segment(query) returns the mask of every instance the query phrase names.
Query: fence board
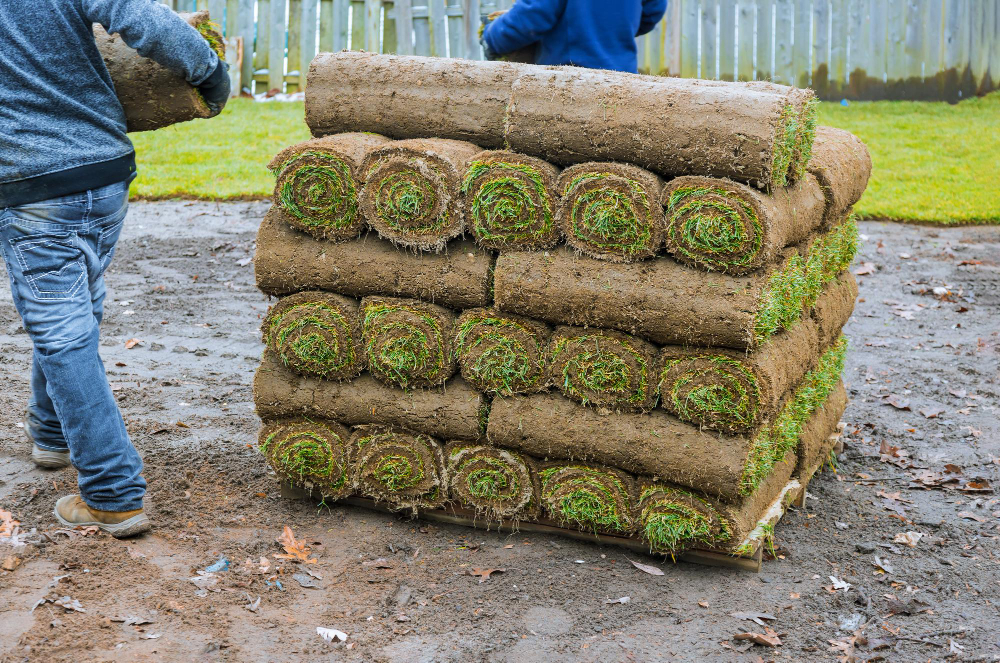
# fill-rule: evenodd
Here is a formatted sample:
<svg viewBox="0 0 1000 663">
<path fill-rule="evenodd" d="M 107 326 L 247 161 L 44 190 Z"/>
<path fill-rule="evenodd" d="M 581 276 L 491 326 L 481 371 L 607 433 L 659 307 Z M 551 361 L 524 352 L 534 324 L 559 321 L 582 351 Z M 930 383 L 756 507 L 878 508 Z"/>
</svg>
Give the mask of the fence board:
<svg viewBox="0 0 1000 663">
<path fill-rule="evenodd" d="M 298 91 L 300 83 L 303 78 L 301 68 L 302 59 L 301 54 L 302 0 L 289 0 L 288 5 L 287 28 L 287 69 L 288 73 L 285 79 L 287 87 L 287 92 L 292 93 Z"/>
<path fill-rule="evenodd" d="M 318 13 L 320 5 L 316 2 L 305 0 L 302 5 L 302 30 L 300 56 L 300 87 L 304 89 L 307 82 L 307 73 L 309 64 L 317 52 L 317 25 Z"/>
<path fill-rule="evenodd" d="M 828 83 L 828 96 L 835 99 L 842 98 L 849 79 L 848 44 L 850 37 L 848 0 L 832 0 L 830 14 L 830 53 Z"/>
<path fill-rule="evenodd" d="M 737 80 L 744 81 L 754 80 L 754 31 L 756 14 L 755 9 L 755 3 L 751 0 L 739 0 L 737 8 L 737 38 L 738 42 L 737 53 Z"/>
<path fill-rule="evenodd" d="M 791 84 L 801 87 L 809 87 L 811 79 L 810 74 L 812 70 L 811 61 L 811 5 L 810 0 L 798 0 L 794 2 L 793 21 L 792 65 L 794 73 L 791 78 Z"/>
<path fill-rule="evenodd" d="M 412 55 L 414 50 L 412 0 L 395 0 L 395 12 L 397 52 L 403 55 Z"/>
<path fill-rule="evenodd" d="M 776 0 L 774 7 L 775 19 L 773 40 L 775 53 L 774 58 L 774 64 L 773 81 L 784 84 L 793 84 L 795 77 L 795 73 L 793 65 L 793 18 L 794 6 L 792 0 Z"/>
<path fill-rule="evenodd" d="M 772 80 L 774 71 L 773 42 L 773 32 L 774 10 L 772 0 L 764 0 L 757 3 L 756 35 L 756 51 L 755 68 L 757 80 Z"/>
<path fill-rule="evenodd" d="M 829 0 L 814 0 L 812 20 L 813 25 L 811 87 L 824 97 L 829 91 L 830 65 L 830 54 L 831 10 Z M 838 38 L 834 33 L 833 39 Z"/>
<path fill-rule="evenodd" d="M 990 60 L 991 84 L 993 89 L 1000 89 L 1000 6 L 995 6 Z"/>
<path fill-rule="evenodd" d="M 480 0 L 463 0 L 463 16 L 462 27 L 464 34 L 464 49 L 465 57 L 472 59 L 479 60 L 483 59 L 482 51 L 478 37 L 478 29 L 481 23 L 480 14 Z"/>
<path fill-rule="evenodd" d="M 396 15 L 396 3 L 392 0 L 383 0 L 382 4 L 383 8 L 381 30 L 381 53 L 399 53 L 399 48 L 397 40 Z"/>
<path fill-rule="evenodd" d="M 447 18 L 445 0 L 429 0 L 430 20 L 430 54 L 439 57 L 447 57 L 448 51 Z"/>
<path fill-rule="evenodd" d="M 232 31 L 226 35 L 241 37 L 243 44 L 243 59 L 240 72 L 241 88 L 252 91 L 254 66 L 253 55 L 254 51 L 255 27 L 253 12 L 254 0 L 230 0 L 228 8 L 235 10 L 232 16 L 227 16 L 227 25 L 233 25 Z"/>
<path fill-rule="evenodd" d="M 973 93 L 984 93 L 988 90 L 989 44 L 990 39 L 987 25 L 988 21 L 992 27 L 992 16 L 987 5 L 995 6 L 996 0 L 987 0 L 983 2 L 975 2 L 970 9 L 971 28 L 970 51 L 970 67 L 972 79 Z"/>
<path fill-rule="evenodd" d="M 871 23 L 868 17 L 868 0 L 848 0 L 848 45 L 847 49 L 848 71 L 848 88 L 844 94 L 855 99 L 860 98 L 861 91 L 865 85 L 868 74 Z"/>
<path fill-rule="evenodd" d="M 718 76 L 719 80 L 731 81 L 735 80 L 736 68 L 736 45 L 735 0 L 719 0 L 719 23 L 718 54 L 719 69 Z"/>
<path fill-rule="evenodd" d="M 256 32 L 255 51 L 253 61 L 253 81 L 267 84 L 267 75 L 270 39 L 270 0 L 257 0 L 257 14 L 259 18 L 256 23 Z"/>
<path fill-rule="evenodd" d="M 267 81 L 268 89 L 282 89 L 284 81 L 284 61 L 286 42 L 286 7 L 283 0 L 271 0 L 269 7 L 270 40 L 269 41 L 267 71 Z"/>
<path fill-rule="evenodd" d="M 698 43 L 700 11 L 699 0 L 679 0 L 682 4 L 681 15 L 680 60 L 680 76 L 687 78 L 694 78 L 698 76 L 699 70 L 699 52 Z"/>
<path fill-rule="evenodd" d="M 380 53 L 380 37 L 381 0 L 364 0 L 363 30 L 364 40 L 362 48 L 367 52 Z"/>
<path fill-rule="evenodd" d="M 717 20 L 718 0 L 701 0 L 700 15 L 700 45 L 701 53 L 699 71 L 699 78 L 713 79 L 717 77 Z"/>
</svg>

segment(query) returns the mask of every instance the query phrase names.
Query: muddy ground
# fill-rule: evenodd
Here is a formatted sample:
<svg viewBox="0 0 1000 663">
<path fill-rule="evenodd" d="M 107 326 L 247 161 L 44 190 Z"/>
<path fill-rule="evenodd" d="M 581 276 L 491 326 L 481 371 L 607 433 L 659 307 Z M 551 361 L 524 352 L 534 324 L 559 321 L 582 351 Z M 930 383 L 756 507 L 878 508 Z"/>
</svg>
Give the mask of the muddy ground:
<svg viewBox="0 0 1000 663">
<path fill-rule="evenodd" d="M 827 471 L 811 483 L 807 508 L 790 511 L 776 529 L 776 553 L 759 574 L 639 558 L 663 569 L 663 576 L 649 575 L 631 566 L 632 553 L 543 535 L 486 533 L 339 506 L 323 507 L 280 499 L 275 482 L 253 447 L 257 426 L 249 385 L 261 352 L 258 325 L 268 303 L 253 287 L 252 255 L 255 229 L 266 209 L 265 203 L 218 204 L 168 202 L 133 204 L 109 283 L 102 354 L 131 433 L 145 459 L 153 533 L 129 542 L 59 530 L 50 512 L 55 498 L 75 489 L 74 471 L 35 470 L 20 425 L 28 392 L 29 344 L 10 302 L 6 278 L 0 288 L 0 509 L 10 510 L 28 532 L 23 548 L 0 542 L 0 591 L 0 661 L 659 661 L 856 660 L 997 660 L 998 535 L 1000 472 L 1000 427 L 997 416 L 1000 351 L 1000 228 L 942 229 L 864 222 L 859 307 L 849 327 L 847 449 L 835 473 Z M 310 546 L 315 564 L 301 565 L 272 557 L 285 524 Z M 765 629 L 733 612 L 763 613 L 783 644 L 771 647 L 735 640 L 734 634 Z M 347 643 L 328 644 L 316 633 L 319 626 L 347 632 Z M 196 574 L 223 556 L 231 566 L 214 577 Z M 82 613 L 39 600 L 78 600 Z M 505 568 L 481 583 L 471 569 Z M 901 540 L 908 531 L 922 534 L 912 547 Z"/>
</svg>

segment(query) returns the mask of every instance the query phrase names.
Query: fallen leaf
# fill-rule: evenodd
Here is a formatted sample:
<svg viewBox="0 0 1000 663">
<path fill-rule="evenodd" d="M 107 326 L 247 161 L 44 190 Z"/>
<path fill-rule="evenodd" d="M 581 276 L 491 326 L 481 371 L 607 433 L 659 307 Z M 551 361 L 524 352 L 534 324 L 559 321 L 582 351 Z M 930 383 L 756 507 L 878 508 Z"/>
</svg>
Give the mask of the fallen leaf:
<svg viewBox="0 0 1000 663">
<path fill-rule="evenodd" d="M 733 640 L 747 640 L 759 645 L 771 647 L 776 647 L 782 644 L 778 634 L 772 629 L 765 626 L 765 634 L 747 632 L 734 634 Z"/>
<path fill-rule="evenodd" d="M 21 558 L 17 557 L 13 555 L 7 555 L 0 564 L 0 569 L 10 572 L 14 571 L 22 562 Z"/>
<path fill-rule="evenodd" d="M 977 521 L 975 522 L 983 523 L 987 521 L 987 519 L 974 513 L 970 511 L 965 510 L 961 511 L 956 514 L 961 518 L 972 520 Z"/>
<path fill-rule="evenodd" d="M 874 263 L 870 262 L 864 262 L 855 269 L 853 270 L 853 274 L 858 275 L 864 275 L 873 274 L 876 270 Z"/>
<path fill-rule="evenodd" d="M 937 406 L 930 406 L 919 409 L 919 413 L 923 415 L 924 417 L 929 419 L 938 417 L 941 413 L 945 412 L 945 408 Z"/>
<path fill-rule="evenodd" d="M 901 410 L 910 410 L 909 400 L 897 394 L 890 394 L 883 399 L 885 403 Z"/>
<path fill-rule="evenodd" d="M 836 577 L 831 575 L 832 576 L 828 576 L 832 583 L 831 585 L 824 587 L 828 591 L 832 593 L 840 590 L 847 591 L 851 588 L 851 584 Z"/>
<path fill-rule="evenodd" d="M 767 626 L 763 620 L 773 621 L 777 619 L 775 616 L 768 613 L 756 612 L 734 612 L 729 615 L 730 616 L 737 619 L 743 619 L 752 621 L 762 626 Z"/>
<path fill-rule="evenodd" d="M 474 568 L 469 571 L 469 575 L 479 577 L 479 583 L 483 583 L 490 578 L 491 574 L 496 573 L 503 573 L 507 570 L 504 568 L 490 568 L 484 569 L 478 568 Z"/>
<path fill-rule="evenodd" d="M 958 263 L 959 266 L 981 265 L 982 261 L 972 259 L 974 260 L 963 260 Z"/>
<path fill-rule="evenodd" d="M 336 629 L 329 628 L 317 627 L 316 631 L 326 642 L 331 643 L 335 640 L 342 642 L 346 641 L 348 635 L 345 633 Z"/>
<path fill-rule="evenodd" d="M 872 563 L 876 568 L 878 572 L 889 574 L 893 573 L 893 567 L 885 560 L 877 556 L 876 555 Z"/>
<path fill-rule="evenodd" d="M 286 525 L 281 536 L 277 537 L 276 541 L 282 545 L 285 551 L 285 554 L 274 553 L 273 557 L 281 559 L 288 559 L 308 563 L 316 563 L 317 559 L 309 557 L 309 547 L 305 545 L 304 540 L 300 541 L 295 539 L 292 529 Z"/>
<path fill-rule="evenodd" d="M 962 492 L 973 493 L 992 493 L 993 490 L 990 484 L 986 479 L 976 478 L 968 481 L 964 484 L 958 487 L 958 490 Z"/>
<path fill-rule="evenodd" d="M 86 610 L 82 608 L 80 601 L 67 596 L 54 600 L 52 604 L 62 607 L 66 610 L 84 613 Z"/>
<path fill-rule="evenodd" d="M 948 463 L 950 464 L 945 464 L 944 469 L 946 473 L 955 474 L 962 474 L 963 472 L 961 467 L 957 465 Z"/>
<path fill-rule="evenodd" d="M 20 523 L 20 522 L 14 519 L 11 512 L 0 509 L 0 538 L 8 538 L 13 536 Z"/>
<path fill-rule="evenodd" d="M 142 343 L 141 339 L 136 338 L 132 338 L 125 342 L 125 349 L 131 349 Z"/>
<path fill-rule="evenodd" d="M 658 576 L 663 576 L 664 572 L 660 569 L 653 566 L 640 563 L 633 560 L 627 560 L 632 563 L 635 568 L 648 574 Z"/>
<path fill-rule="evenodd" d="M 918 542 L 925 534 L 914 531 L 908 531 L 895 534 L 893 541 L 895 543 L 901 543 L 911 547 L 916 547 Z"/>
</svg>

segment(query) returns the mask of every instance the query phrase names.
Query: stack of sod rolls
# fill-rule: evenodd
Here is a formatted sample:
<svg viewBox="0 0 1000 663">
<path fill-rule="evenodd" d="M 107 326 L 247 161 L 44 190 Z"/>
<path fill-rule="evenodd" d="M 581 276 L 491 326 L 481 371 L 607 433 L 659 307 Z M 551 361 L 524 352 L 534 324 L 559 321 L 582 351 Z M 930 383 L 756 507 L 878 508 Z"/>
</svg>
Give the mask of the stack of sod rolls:
<svg viewBox="0 0 1000 663">
<path fill-rule="evenodd" d="M 269 164 L 277 179 L 273 206 L 259 229 L 255 267 L 259 289 L 278 298 L 263 322 L 264 356 L 253 385 L 263 452 L 280 478 L 332 501 L 354 495 L 406 510 L 448 509 L 484 523 L 529 522 L 642 540 L 655 552 L 674 554 L 693 547 L 735 551 L 793 477 L 808 478 L 826 459 L 847 398 L 841 378 L 847 341 L 841 334 L 858 294 L 848 267 L 857 249 L 857 227 L 850 212 L 867 185 L 871 164 L 865 145 L 846 132 L 815 125 L 812 93 L 770 84 L 711 83 L 514 64 L 346 53 L 322 54 L 311 64 L 306 117 L 315 138 L 282 151 Z"/>
</svg>

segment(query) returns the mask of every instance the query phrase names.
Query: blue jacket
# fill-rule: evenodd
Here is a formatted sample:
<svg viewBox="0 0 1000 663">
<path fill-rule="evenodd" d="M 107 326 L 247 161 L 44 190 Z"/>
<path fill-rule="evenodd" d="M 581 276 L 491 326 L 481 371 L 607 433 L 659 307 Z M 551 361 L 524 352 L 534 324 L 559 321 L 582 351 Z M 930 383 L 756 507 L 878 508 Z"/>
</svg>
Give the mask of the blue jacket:
<svg viewBox="0 0 1000 663">
<path fill-rule="evenodd" d="M 497 53 L 503 55 L 538 42 L 536 62 L 543 65 L 573 65 L 590 68 L 637 72 L 637 49 L 635 38 L 651 31 L 664 15 L 668 0 L 517 0 L 511 9 L 489 25 L 483 36 L 489 46 Z"/>
<path fill-rule="evenodd" d="M 134 151 L 126 132 L 125 116 L 93 34 L 93 23 L 100 23 L 110 33 L 119 32 L 125 43 L 198 86 L 221 70 L 217 56 L 197 31 L 164 5 L 152 0 L 0 0 L 0 209 L 74 193 L 123 181 L 135 171 Z"/>
</svg>

